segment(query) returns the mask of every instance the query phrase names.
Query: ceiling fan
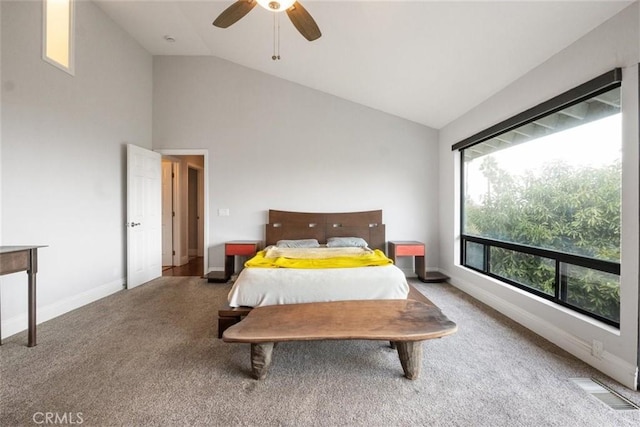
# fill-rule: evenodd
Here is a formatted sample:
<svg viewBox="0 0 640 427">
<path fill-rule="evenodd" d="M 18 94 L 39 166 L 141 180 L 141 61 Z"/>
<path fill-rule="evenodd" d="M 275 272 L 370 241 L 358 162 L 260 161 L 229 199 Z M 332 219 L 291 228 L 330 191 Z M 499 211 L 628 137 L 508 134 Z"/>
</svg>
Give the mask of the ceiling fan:
<svg viewBox="0 0 640 427">
<path fill-rule="evenodd" d="M 312 41 L 321 37 L 321 32 L 315 21 L 299 2 L 294 0 L 282 0 L 278 1 L 272 0 L 238 0 L 222 12 L 214 21 L 213 25 L 220 28 L 227 28 L 242 18 L 252 10 L 258 3 L 266 9 L 273 12 L 281 12 L 286 10 L 288 16 L 295 27 L 307 40 Z"/>
</svg>

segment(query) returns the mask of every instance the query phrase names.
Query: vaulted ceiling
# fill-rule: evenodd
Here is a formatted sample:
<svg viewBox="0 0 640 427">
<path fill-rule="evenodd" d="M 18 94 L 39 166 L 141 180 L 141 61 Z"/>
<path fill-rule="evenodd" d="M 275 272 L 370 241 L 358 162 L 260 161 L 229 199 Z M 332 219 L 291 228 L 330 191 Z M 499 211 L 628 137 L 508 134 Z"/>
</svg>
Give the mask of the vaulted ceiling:
<svg viewBox="0 0 640 427">
<path fill-rule="evenodd" d="M 272 13 L 258 6 L 227 30 L 212 26 L 213 20 L 235 0 L 190 1 L 186 0 L 94 0 L 108 15 L 153 55 L 211 55 L 437 129 L 441 128 L 548 59 L 637 0 L 620 0 L 446 1 L 414 0 L 364 1 L 325 1 L 303 0 L 302 4 L 313 17 L 322 31 L 321 39 L 309 42 L 299 34 L 284 13 L 278 15 L 280 26 L 280 61 L 272 60 L 274 41 L 274 18 Z M 167 41 L 165 35 L 176 41 Z"/>
</svg>

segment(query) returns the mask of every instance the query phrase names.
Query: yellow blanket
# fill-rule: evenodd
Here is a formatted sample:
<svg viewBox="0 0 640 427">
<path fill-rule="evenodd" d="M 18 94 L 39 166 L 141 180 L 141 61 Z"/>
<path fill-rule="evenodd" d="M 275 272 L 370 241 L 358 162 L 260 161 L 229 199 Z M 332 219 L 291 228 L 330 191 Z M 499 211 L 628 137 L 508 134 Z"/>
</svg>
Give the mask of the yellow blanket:
<svg viewBox="0 0 640 427">
<path fill-rule="evenodd" d="M 331 268 L 344 268 L 374 266 L 382 266 L 392 264 L 392 260 L 386 257 L 382 251 L 376 249 L 374 251 L 360 255 L 315 259 L 287 258 L 283 257 L 273 258 L 265 258 L 266 251 L 260 251 L 252 258 L 245 262 L 245 267 L 272 268 L 322 269 Z"/>
</svg>

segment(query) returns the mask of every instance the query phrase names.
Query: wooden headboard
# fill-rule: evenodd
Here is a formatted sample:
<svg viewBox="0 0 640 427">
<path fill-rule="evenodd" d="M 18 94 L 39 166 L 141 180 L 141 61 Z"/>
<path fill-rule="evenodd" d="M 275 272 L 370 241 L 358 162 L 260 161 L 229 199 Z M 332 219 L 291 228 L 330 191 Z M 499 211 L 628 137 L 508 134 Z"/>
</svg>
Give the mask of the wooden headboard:
<svg viewBox="0 0 640 427">
<path fill-rule="evenodd" d="M 276 244 L 278 240 L 301 239 L 317 239 L 321 244 L 326 242 L 329 237 L 359 237 L 366 240 L 370 248 L 385 251 L 386 236 L 385 231 L 385 226 L 382 222 L 382 210 L 359 212 L 337 213 L 312 213 L 269 210 L 269 220 L 265 231 L 266 245 Z"/>
</svg>

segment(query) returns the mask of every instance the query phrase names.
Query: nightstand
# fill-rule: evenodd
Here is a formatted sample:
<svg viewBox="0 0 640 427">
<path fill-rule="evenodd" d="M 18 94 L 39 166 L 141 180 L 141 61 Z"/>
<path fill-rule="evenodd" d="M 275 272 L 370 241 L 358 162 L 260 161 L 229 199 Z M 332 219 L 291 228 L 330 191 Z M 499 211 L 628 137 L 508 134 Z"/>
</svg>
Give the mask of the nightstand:
<svg viewBox="0 0 640 427">
<path fill-rule="evenodd" d="M 230 278 L 235 272 L 235 256 L 253 257 L 259 249 L 261 242 L 255 241 L 231 241 L 225 243 L 225 274 Z"/>
<path fill-rule="evenodd" d="M 414 257 L 415 272 L 419 280 L 426 283 L 437 282 L 442 282 L 447 281 L 448 277 L 438 272 L 427 272 L 425 262 L 425 247 L 424 243 L 416 241 L 388 241 L 388 256 L 396 265 L 397 257 L 410 256 Z"/>
<path fill-rule="evenodd" d="M 230 241 L 225 243 L 225 268 L 224 272 L 217 271 L 215 272 L 210 272 L 207 276 L 209 282 L 213 282 L 224 283 L 228 281 L 235 272 L 235 256 L 253 257 L 260 248 L 261 242 L 257 241 L 241 240 L 237 241 Z"/>
</svg>

